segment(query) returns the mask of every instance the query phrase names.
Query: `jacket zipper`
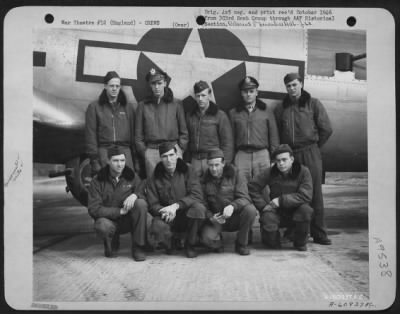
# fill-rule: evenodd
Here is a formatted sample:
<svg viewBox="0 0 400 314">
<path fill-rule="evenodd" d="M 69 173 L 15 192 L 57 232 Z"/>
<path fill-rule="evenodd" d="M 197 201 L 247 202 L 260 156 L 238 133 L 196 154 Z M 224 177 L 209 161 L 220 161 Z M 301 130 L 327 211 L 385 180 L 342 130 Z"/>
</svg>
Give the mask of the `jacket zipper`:
<svg viewBox="0 0 400 314">
<path fill-rule="evenodd" d="M 199 152 L 200 137 L 201 123 L 203 117 L 201 114 L 200 117 L 198 125 L 198 131 L 197 146 L 197 152 Z"/>
<path fill-rule="evenodd" d="M 292 137 L 293 147 L 295 143 L 295 136 L 294 127 L 295 129 L 294 122 L 294 112 L 293 107 L 291 111 L 292 115 Z"/>
<path fill-rule="evenodd" d="M 252 113 L 248 112 L 248 116 L 247 131 L 247 143 L 249 147 L 250 144 L 250 140 L 249 142 L 250 134 L 250 117 L 251 119 L 250 114 Z"/>
<path fill-rule="evenodd" d="M 116 138 L 115 123 L 114 115 L 112 112 L 112 122 L 113 132 L 113 136 L 114 142 L 116 142 Z"/>
</svg>

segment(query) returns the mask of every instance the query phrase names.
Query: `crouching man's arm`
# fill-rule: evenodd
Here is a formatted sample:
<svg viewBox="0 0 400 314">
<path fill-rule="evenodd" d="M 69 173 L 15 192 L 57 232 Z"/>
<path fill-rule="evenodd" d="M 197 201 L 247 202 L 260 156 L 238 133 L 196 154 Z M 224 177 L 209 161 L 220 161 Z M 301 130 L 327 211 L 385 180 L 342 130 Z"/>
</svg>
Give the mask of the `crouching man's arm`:
<svg viewBox="0 0 400 314">
<path fill-rule="evenodd" d="M 102 218 L 107 218 L 113 220 L 121 216 L 121 208 L 117 207 L 104 206 L 103 204 L 101 187 L 99 182 L 95 178 L 89 187 L 88 192 L 88 211 L 90 216 L 95 219 Z"/>
</svg>

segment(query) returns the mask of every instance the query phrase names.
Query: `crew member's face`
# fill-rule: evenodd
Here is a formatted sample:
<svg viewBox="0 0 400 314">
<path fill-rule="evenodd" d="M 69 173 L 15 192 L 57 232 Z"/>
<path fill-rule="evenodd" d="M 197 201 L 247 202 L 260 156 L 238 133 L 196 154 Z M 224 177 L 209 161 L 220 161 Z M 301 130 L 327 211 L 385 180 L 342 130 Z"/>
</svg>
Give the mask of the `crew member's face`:
<svg viewBox="0 0 400 314">
<path fill-rule="evenodd" d="M 241 95 L 245 103 L 246 104 L 250 105 L 254 103 L 258 94 L 258 90 L 255 88 L 251 88 L 247 89 L 241 90 Z"/>
<path fill-rule="evenodd" d="M 285 86 L 286 86 L 286 89 L 290 97 L 295 98 L 299 98 L 301 95 L 301 90 L 303 86 L 302 82 L 301 82 L 297 79 L 287 83 Z"/>
<path fill-rule="evenodd" d="M 294 157 L 290 155 L 289 151 L 284 153 L 278 154 L 275 158 L 275 162 L 280 172 L 281 171 L 283 173 L 288 173 L 291 168 L 294 161 Z"/>
<path fill-rule="evenodd" d="M 109 165 L 112 173 L 114 176 L 118 176 L 121 175 L 124 168 L 125 167 L 126 159 L 124 154 L 119 154 L 121 155 L 115 155 L 110 157 L 109 161 Z"/>
<path fill-rule="evenodd" d="M 158 98 L 160 98 L 164 96 L 164 90 L 167 84 L 165 80 L 163 79 L 155 81 L 154 81 L 150 83 L 151 88 L 154 96 Z"/>
<path fill-rule="evenodd" d="M 219 178 L 222 176 L 223 170 L 225 163 L 222 158 L 214 158 L 216 159 L 211 159 L 207 161 L 208 167 L 209 170 L 211 175 L 214 177 Z"/>
<path fill-rule="evenodd" d="M 104 85 L 108 98 L 113 100 L 116 99 L 119 93 L 121 87 L 119 78 L 113 78 L 107 82 L 108 83 Z"/>
<path fill-rule="evenodd" d="M 163 165 L 167 172 L 172 173 L 175 171 L 177 162 L 178 156 L 175 150 L 176 149 L 171 149 L 171 150 L 161 155 L 161 160 Z"/>
<path fill-rule="evenodd" d="M 202 91 L 198 93 L 195 94 L 195 98 L 200 110 L 205 110 L 209 105 L 210 100 L 211 96 L 211 90 L 207 88 Z"/>
</svg>

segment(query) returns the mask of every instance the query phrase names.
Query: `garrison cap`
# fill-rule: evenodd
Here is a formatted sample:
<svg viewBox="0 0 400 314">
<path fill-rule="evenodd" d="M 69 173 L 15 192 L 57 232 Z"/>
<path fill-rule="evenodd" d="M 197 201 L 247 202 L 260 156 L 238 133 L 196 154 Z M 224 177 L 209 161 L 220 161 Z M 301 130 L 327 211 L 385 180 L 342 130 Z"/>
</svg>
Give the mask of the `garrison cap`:
<svg viewBox="0 0 400 314">
<path fill-rule="evenodd" d="M 201 80 L 197 82 L 194 85 L 194 93 L 196 94 L 208 88 L 209 89 L 211 90 L 210 87 L 207 82 Z"/>
<path fill-rule="evenodd" d="M 159 145 L 159 153 L 161 157 L 164 153 L 165 153 L 173 149 L 175 149 L 176 152 L 175 144 L 172 142 L 165 142 Z"/>
<path fill-rule="evenodd" d="M 301 76 L 297 73 L 289 73 L 285 75 L 284 79 L 284 83 L 285 85 L 294 80 L 297 79 L 301 82 L 302 82 L 302 80 Z"/>
<path fill-rule="evenodd" d="M 218 158 L 224 158 L 224 154 L 222 150 L 218 148 L 215 148 L 208 151 L 207 159 L 209 159 L 207 160 Z"/>
<path fill-rule="evenodd" d="M 147 74 L 146 75 L 146 81 L 150 83 L 161 80 L 164 80 L 169 81 L 169 77 L 167 73 L 159 69 L 151 68 Z"/>
<path fill-rule="evenodd" d="M 272 159 L 275 159 L 276 156 L 280 154 L 288 152 L 292 155 L 293 155 L 293 152 L 291 148 L 288 144 L 281 144 L 273 151 L 272 155 Z"/>
<path fill-rule="evenodd" d="M 239 82 L 238 86 L 240 90 L 244 90 L 248 89 L 257 88 L 259 87 L 259 83 L 258 82 L 255 78 L 250 76 L 247 76 Z"/>
<path fill-rule="evenodd" d="M 109 71 L 104 77 L 104 84 L 107 84 L 110 80 L 114 78 L 119 78 L 120 80 L 120 77 L 117 72 L 113 71 Z"/>
<path fill-rule="evenodd" d="M 123 154 L 125 155 L 124 151 L 119 147 L 117 146 L 113 146 L 107 149 L 107 155 L 109 159 L 114 156 Z"/>
</svg>

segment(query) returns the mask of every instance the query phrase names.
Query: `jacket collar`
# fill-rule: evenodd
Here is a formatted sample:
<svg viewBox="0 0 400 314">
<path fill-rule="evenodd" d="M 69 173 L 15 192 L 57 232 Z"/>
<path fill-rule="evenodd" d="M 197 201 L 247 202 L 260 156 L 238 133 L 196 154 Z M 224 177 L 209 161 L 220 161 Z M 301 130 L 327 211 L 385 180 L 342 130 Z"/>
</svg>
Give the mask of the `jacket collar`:
<svg viewBox="0 0 400 314">
<path fill-rule="evenodd" d="M 110 173 L 109 164 L 101 169 L 97 175 L 97 179 L 100 181 L 104 181 L 108 180 Z M 135 175 L 134 171 L 130 168 L 126 166 L 125 166 L 120 177 L 121 178 L 123 178 L 129 181 L 134 179 Z"/>
<path fill-rule="evenodd" d="M 258 99 L 256 99 L 256 102 L 255 107 L 261 110 L 266 110 L 267 106 L 268 105 L 264 102 Z M 243 101 L 238 105 L 236 107 L 236 111 L 239 112 L 246 110 L 247 110 L 246 106 Z"/>
<path fill-rule="evenodd" d="M 172 102 L 174 96 L 172 90 L 168 87 L 166 87 L 165 90 L 164 95 L 161 99 L 163 102 L 168 103 Z M 149 96 L 144 99 L 144 104 L 156 103 L 156 100 L 153 95 Z"/>
<path fill-rule="evenodd" d="M 234 177 L 235 175 L 235 167 L 230 164 L 225 164 L 224 168 L 223 169 L 223 173 L 221 178 L 226 178 L 230 179 Z M 211 181 L 215 179 L 210 173 L 209 170 L 207 170 L 204 176 L 204 181 L 206 182 Z"/>
<path fill-rule="evenodd" d="M 310 101 L 311 97 L 311 96 L 308 92 L 303 89 L 301 95 L 299 99 L 299 107 L 305 107 L 308 102 Z M 292 103 L 288 94 L 287 94 L 284 99 L 283 102 L 283 107 L 286 108 L 292 105 Z"/>
<path fill-rule="evenodd" d="M 297 178 L 299 176 L 301 168 L 301 164 L 297 161 L 295 160 L 292 165 L 292 167 L 289 173 L 289 177 L 293 179 Z M 277 167 L 277 165 L 274 165 L 271 170 L 271 176 L 274 177 L 275 177 L 281 174 L 281 173 Z"/>
<path fill-rule="evenodd" d="M 216 115 L 218 112 L 218 106 L 214 102 L 210 101 L 209 107 L 207 109 L 205 113 L 208 115 Z M 191 112 L 191 115 L 195 114 L 200 112 L 198 106 L 199 105 L 196 105 Z"/>
<path fill-rule="evenodd" d="M 154 172 L 154 177 L 157 179 L 159 179 L 167 175 L 166 171 L 161 161 L 156 166 Z M 188 171 L 188 167 L 186 163 L 180 158 L 178 158 L 175 172 L 181 173 L 184 174 Z"/>
<path fill-rule="evenodd" d="M 100 105 L 105 105 L 109 103 L 105 88 L 103 90 L 99 97 L 98 101 Z M 126 96 L 124 92 L 121 89 L 120 91 L 117 98 L 117 103 L 121 104 L 119 105 L 125 106 L 127 102 Z"/>
</svg>

